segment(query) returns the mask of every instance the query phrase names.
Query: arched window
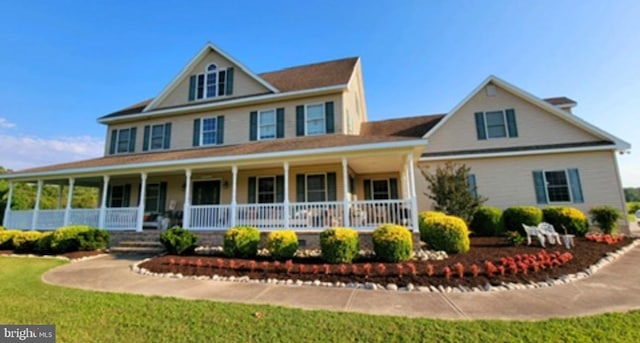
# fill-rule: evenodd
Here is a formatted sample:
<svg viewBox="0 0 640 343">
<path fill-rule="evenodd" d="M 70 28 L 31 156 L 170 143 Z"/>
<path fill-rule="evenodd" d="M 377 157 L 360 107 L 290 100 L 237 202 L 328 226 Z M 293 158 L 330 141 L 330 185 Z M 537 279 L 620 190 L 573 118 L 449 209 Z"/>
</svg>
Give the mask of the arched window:
<svg viewBox="0 0 640 343">
<path fill-rule="evenodd" d="M 220 68 L 214 63 L 212 63 L 207 65 L 201 73 L 191 76 L 189 93 L 190 100 L 212 98 L 218 96 L 230 95 L 233 90 L 227 90 L 227 77 L 228 75 L 232 84 L 233 68 Z"/>
<path fill-rule="evenodd" d="M 207 98 L 211 97 L 215 97 L 217 94 L 218 72 L 216 64 L 209 64 L 206 69 L 206 96 Z"/>
</svg>

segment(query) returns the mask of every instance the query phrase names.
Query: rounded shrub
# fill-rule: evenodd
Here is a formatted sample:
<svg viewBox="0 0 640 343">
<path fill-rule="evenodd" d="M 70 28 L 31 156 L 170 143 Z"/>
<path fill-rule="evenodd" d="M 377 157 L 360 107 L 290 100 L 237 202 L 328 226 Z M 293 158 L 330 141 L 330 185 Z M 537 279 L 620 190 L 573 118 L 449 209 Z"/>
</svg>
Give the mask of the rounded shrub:
<svg viewBox="0 0 640 343">
<path fill-rule="evenodd" d="M 635 215 L 636 212 L 640 210 L 640 202 L 630 202 L 626 204 L 628 214 Z"/>
<path fill-rule="evenodd" d="M 591 217 L 592 221 L 596 223 L 604 233 L 609 234 L 614 234 L 617 230 L 617 221 L 621 216 L 620 212 L 616 208 L 609 206 L 598 206 L 590 209 L 589 213 Z"/>
<path fill-rule="evenodd" d="M 0 231 L 0 250 L 13 250 L 14 248 L 13 241 L 13 237 L 21 233 L 23 231 L 17 230 L 4 230 Z"/>
<path fill-rule="evenodd" d="M 418 220 L 419 232 L 421 233 L 427 229 L 426 223 L 428 219 L 436 217 L 442 217 L 446 216 L 446 214 L 438 211 L 423 211 L 418 214 Z M 424 239 L 421 234 L 421 240 L 424 241 Z"/>
<path fill-rule="evenodd" d="M 38 240 L 35 245 L 34 251 L 39 254 L 44 255 L 50 254 L 54 252 L 53 251 L 51 245 L 53 241 L 54 237 L 54 232 L 48 231 L 50 232 L 46 232 L 42 233 L 42 234 Z"/>
<path fill-rule="evenodd" d="M 199 237 L 198 235 L 188 230 L 181 227 L 175 226 L 162 233 L 160 236 L 160 241 L 163 245 L 169 254 L 183 255 L 192 253 L 196 248 Z"/>
<path fill-rule="evenodd" d="M 288 230 L 278 230 L 270 232 L 267 238 L 267 248 L 271 255 L 274 259 L 279 260 L 291 259 L 295 254 L 298 248 L 298 239 L 297 235 L 294 231 Z"/>
<path fill-rule="evenodd" d="M 502 219 L 502 210 L 498 208 L 485 206 L 487 207 L 482 207 L 475 213 L 470 225 L 471 232 L 477 236 L 504 236 L 504 229 Z"/>
<path fill-rule="evenodd" d="M 41 238 L 43 234 L 37 231 L 22 231 L 13 237 L 13 241 L 14 251 L 18 253 L 26 253 L 35 252 L 37 243 Z"/>
<path fill-rule="evenodd" d="M 358 254 L 359 252 L 359 240 L 357 231 L 347 228 L 336 227 L 324 230 L 320 234 L 321 255 L 324 260 L 330 263 L 351 263 Z"/>
<path fill-rule="evenodd" d="M 581 211 L 575 208 L 569 207 L 549 207 L 542 210 L 543 214 L 543 221 L 553 225 L 558 233 L 564 233 L 565 228 L 568 234 L 573 234 L 577 236 L 583 236 L 589 231 L 589 223 L 585 214 Z"/>
<path fill-rule="evenodd" d="M 421 240 L 425 242 L 430 249 L 444 251 L 448 253 L 466 253 L 470 248 L 469 231 L 465 221 L 458 217 L 445 215 L 441 216 L 429 216 L 421 220 L 420 231 Z"/>
<path fill-rule="evenodd" d="M 400 262 L 408 260 L 411 258 L 413 247 L 412 235 L 408 228 L 399 225 L 389 224 L 385 224 L 375 229 L 372 235 L 373 248 L 376 255 L 379 259 L 388 262 Z"/>
<path fill-rule="evenodd" d="M 507 208 L 504 212 L 502 216 L 505 230 L 510 231 L 517 231 L 524 235 L 525 233 L 522 224 L 533 226 L 537 226 L 543 219 L 542 209 L 532 206 L 516 206 Z"/>
<path fill-rule="evenodd" d="M 73 226 L 61 227 L 53 232 L 53 237 L 51 240 L 51 250 L 55 253 L 61 253 L 77 251 L 86 251 L 106 248 L 109 240 L 109 236 L 106 230 L 102 230 L 92 227 L 84 225 L 75 225 Z"/>
<path fill-rule="evenodd" d="M 230 257 L 247 258 L 254 258 L 257 254 L 259 241 L 260 239 L 260 234 L 257 228 L 246 226 L 237 226 L 227 230 L 224 235 L 223 248 L 225 255 Z"/>
</svg>

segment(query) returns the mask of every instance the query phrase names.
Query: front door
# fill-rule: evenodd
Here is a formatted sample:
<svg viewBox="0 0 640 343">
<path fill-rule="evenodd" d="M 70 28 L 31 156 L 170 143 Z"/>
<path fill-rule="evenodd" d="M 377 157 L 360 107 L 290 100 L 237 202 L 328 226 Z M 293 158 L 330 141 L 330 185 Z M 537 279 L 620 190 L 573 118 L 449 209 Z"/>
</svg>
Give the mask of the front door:
<svg viewBox="0 0 640 343">
<path fill-rule="evenodd" d="M 195 181 L 193 184 L 192 205 L 196 206 L 201 205 L 220 205 L 220 192 L 221 184 L 220 180 L 210 180 L 208 181 Z"/>
</svg>

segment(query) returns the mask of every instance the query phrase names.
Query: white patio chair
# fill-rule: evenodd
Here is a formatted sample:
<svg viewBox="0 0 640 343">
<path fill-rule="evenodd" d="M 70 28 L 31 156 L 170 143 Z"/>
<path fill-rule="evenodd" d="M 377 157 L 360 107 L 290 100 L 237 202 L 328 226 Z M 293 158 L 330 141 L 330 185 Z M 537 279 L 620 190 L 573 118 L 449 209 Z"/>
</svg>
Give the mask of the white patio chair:
<svg viewBox="0 0 640 343">
<path fill-rule="evenodd" d="M 529 226 L 525 224 L 522 224 L 523 227 L 527 236 L 527 245 L 531 245 L 531 237 L 537 237 L 542 247 L 545 247 L 545 236 L 537 226 Z"/>
<path fill-rule="evenodd" d="M 558 233 L 556 232 L 554 227 L 550 224 L 545 222 L 541 222 L 538 226 L 538 231 L 542 231 L 540 232 L 545 235 L 548 241 L 552 244 L 560 244 L 560 237 Z"/>
</svg>

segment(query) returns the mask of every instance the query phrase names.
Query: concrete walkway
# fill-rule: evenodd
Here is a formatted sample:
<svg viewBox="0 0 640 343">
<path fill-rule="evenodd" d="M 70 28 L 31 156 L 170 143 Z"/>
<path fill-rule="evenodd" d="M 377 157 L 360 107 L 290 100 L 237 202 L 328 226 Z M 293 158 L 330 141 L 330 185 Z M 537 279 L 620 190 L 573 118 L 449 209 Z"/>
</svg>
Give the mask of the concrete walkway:
<svg viewBox="0 0 640 343">
<path fill-rule="evenodd" d="M 552 287 L 534 289 L 496 292 L 454 293 L 447 294 L 416 292 L 374 291 L 357 289 L 275 285 L 226 282 L 206 280 L 178 279 L 144 276 L 131 272 L 129 266 L 139 260 L 134 257 L 127 258 L 110 256 L 60 266 L 45 273 L 42 278 L 46 283 L 90 290 L 196 299 L 255 304 L 267 304 L 306 309 L 356 312 L 370 314 L 449 319 L 491 319 L 532 320 L 559 317 L 569 317 L 628 310 L 640 309 L 640 276 L 637 266 L 640 261 L 640 245 L 603 269 L 592 276 L 573 283 Z"/>
</svg>

